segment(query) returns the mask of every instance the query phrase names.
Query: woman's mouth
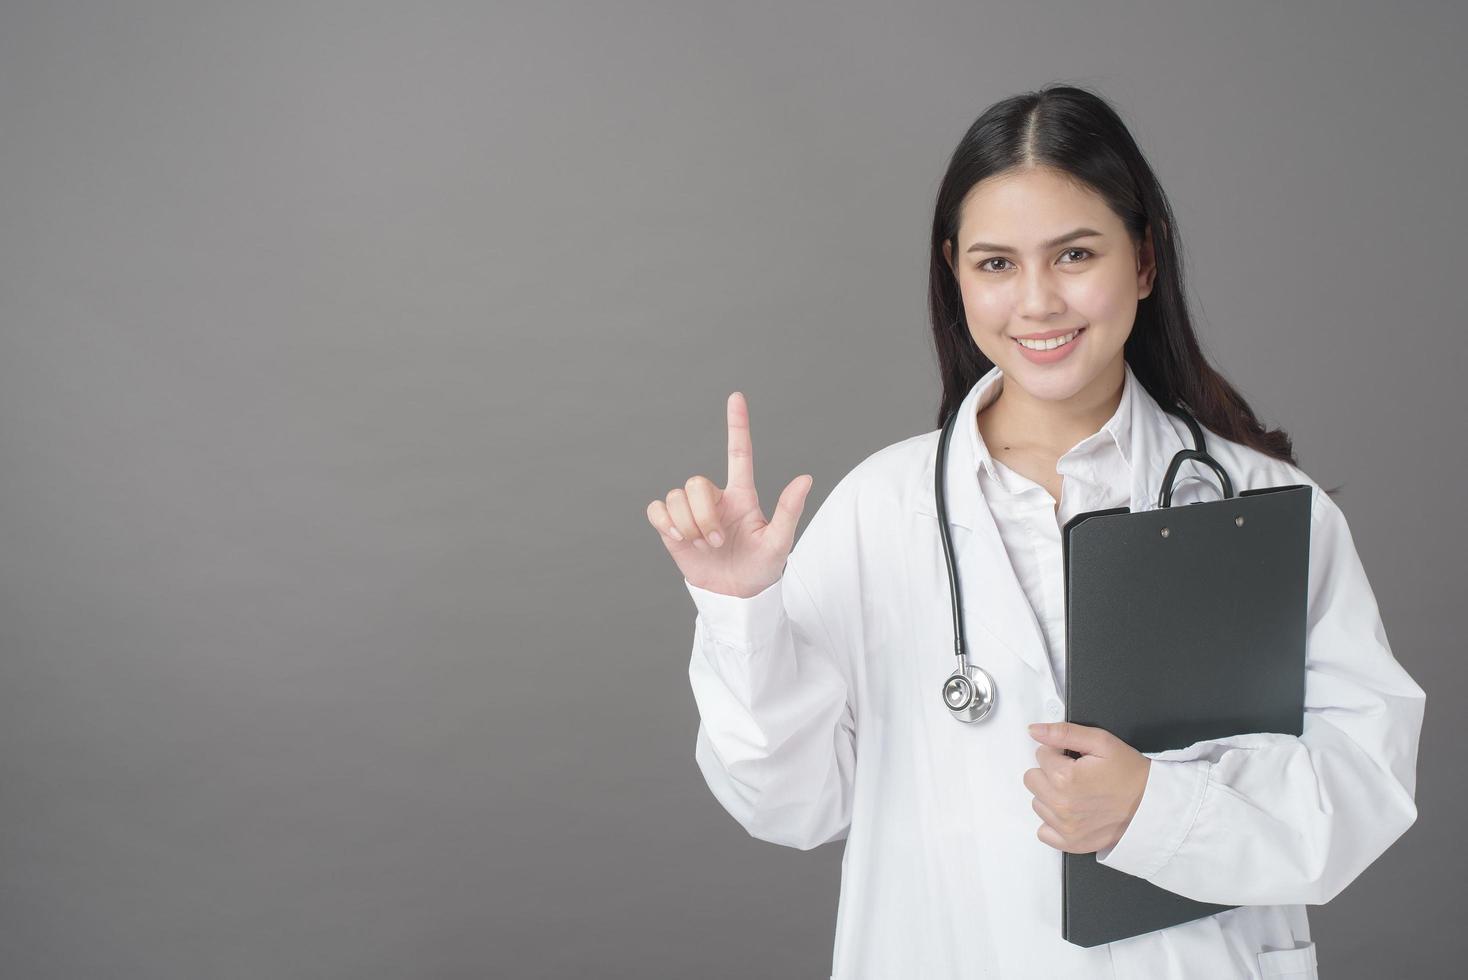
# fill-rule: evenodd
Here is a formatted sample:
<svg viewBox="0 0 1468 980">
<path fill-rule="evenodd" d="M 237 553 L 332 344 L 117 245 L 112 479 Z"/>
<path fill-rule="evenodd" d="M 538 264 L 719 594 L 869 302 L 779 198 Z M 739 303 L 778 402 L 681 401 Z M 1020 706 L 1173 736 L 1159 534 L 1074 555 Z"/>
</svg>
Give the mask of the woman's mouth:
<svg viewBox="0 0 1468 980">
<path fill-rule="evenodd" d="M 1066 357 L 1077 344 L 1082 335 L 1087 328 L 1079 328 L 1068 334 L 1045 340 L 1034 341 L 1012 338 L 1023 356 L 1035 363 L 1053 363 Z"/>
</svg>

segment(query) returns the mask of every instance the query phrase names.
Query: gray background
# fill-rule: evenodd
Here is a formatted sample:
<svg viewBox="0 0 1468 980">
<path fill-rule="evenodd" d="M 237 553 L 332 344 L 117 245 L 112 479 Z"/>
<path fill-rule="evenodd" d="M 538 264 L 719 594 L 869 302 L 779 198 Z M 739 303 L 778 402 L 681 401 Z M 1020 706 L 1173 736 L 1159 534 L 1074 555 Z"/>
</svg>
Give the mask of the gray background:
<svg viewBox="0 0 1468 980">
<path fill-rule="evenodd" d="M 816 477 L 804 517 L 869 452 L 932 427 L 939 394 L 925 323 L 926 238 L 947 154 L 991 101 L 1055 80 L 1090 86 L 1117 104 L 1174 200 L 1204 345 L 1267 421 L 1290 431 L 1307 473 L 1337 484 L 1398 658 L 1429 693 L 1415 827 L 1332 904 L 1310 909 L 1324 977 L 1446 976 L 1464 960 L 1462 822 L 1463 361 L 1464 8 L 1446 3 L 684 3 L 293 5 L 3 3 L 0 24 L 0 976 L 33 978 L 825 977 L 829 970 L 842 845 L 801 852 L 750 839 L 717 805 L 692 761 L 697 717 L 686 674 L 695 610 L 644 509 L 695 472 L 724 481 L 724 398 L 747 393 L 765 506 L 800 472 Z"/>
</svg>

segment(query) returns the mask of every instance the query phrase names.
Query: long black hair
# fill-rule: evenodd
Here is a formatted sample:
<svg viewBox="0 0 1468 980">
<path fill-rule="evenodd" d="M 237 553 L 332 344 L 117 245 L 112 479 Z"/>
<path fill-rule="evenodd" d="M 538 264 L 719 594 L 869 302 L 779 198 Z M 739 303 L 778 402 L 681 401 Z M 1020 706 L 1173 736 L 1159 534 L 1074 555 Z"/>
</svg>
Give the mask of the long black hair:
<svg viewBox="0 0 1468 980">
<path fill-rule="evenodd" d="M 1240 393 L 1211 365 L 1199 347 L 1187 306 L 1176 224 L 1163 189 L 1118 113 L 1100 96 L 1072 85 L 1056 84 L 998 101 L 977 118 L 954 150 L 937 195 L 932 230 L 928 312 L 944 390 L 936 424 L 941 427 L 976 382 L 994 366 L 975 344 L 967 325 L 956 273 L 942 253 L 945 241 L 954 256 L 959 254 L 957 236 L 963 199 L 977 183 L 994 175 L 1043 167 L 1064 174 L 1098 194 L 1121 219 L 1136 247 L 1141 245 L 1150 227 L 1157 270 L 1151 293 L 1139 302 L 1134 326 L 1124 346 L 1124 356 L 1137 379 L 1166 411 L 1182 403 L 1206 429 L 1297 466 L 1291 439 L 1283 429 L 1266 429 Z"/>
</svg>

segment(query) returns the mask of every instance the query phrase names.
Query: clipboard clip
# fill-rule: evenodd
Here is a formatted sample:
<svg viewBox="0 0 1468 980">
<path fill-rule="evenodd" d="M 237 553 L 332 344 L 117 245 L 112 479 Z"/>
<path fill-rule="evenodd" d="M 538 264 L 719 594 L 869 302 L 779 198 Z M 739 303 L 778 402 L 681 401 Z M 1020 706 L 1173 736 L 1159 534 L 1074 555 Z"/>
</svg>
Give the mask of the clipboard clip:
<svg viewBox="0 0 1468 980">
<path fill-rule="evenodd" d="M 1174 455 L 1163 479 L 1159 499 L 1159 508 L 1170 508 L 1174 481 L 1181 466 L 1186 462 L 1192 460 L 1207 464 L 1215 471 L 1221 480 L 1224 499 L 1235 496 L 1231 482 L 1223 467 L 1206 452 L 1202 428 L 1183 404 L 1179 402 L 1172 413 L 1181 417 L 1188 425 L 1193 435 L 1195 448 L 1181 450 Z"/>
</svg>

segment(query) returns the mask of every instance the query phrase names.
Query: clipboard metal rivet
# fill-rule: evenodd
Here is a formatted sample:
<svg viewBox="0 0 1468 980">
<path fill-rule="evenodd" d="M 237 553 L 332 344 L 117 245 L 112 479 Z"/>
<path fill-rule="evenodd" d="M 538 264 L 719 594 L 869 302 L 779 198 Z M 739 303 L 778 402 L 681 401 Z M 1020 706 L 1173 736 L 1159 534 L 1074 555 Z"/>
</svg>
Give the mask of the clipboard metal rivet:
<svg viewBox="0 0 1468 980">
<path fill-rule="evenodd" d="M 1161 536 L 1165 538 L 1169 536 L 1170 532 L 1169 528 L 1165 527 L 1160 529 Z"/>
<path fill-rule="evenodd" d="M 1240 516 L 1236 516 L 1235 521 L 1236 526 L 1243 526 L 1245 520 L 1243 516 L 1239 515 Z"/>
</svg>

